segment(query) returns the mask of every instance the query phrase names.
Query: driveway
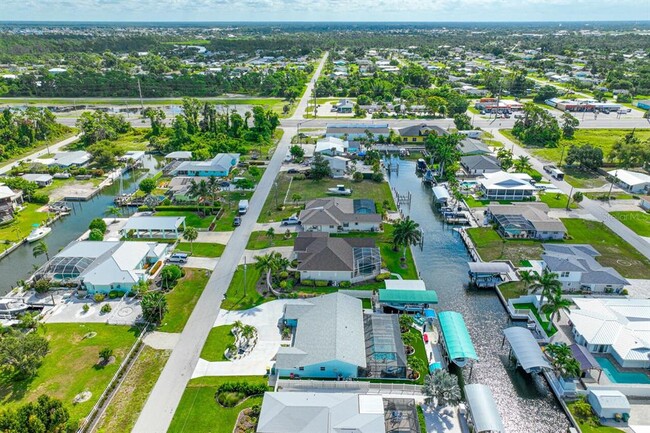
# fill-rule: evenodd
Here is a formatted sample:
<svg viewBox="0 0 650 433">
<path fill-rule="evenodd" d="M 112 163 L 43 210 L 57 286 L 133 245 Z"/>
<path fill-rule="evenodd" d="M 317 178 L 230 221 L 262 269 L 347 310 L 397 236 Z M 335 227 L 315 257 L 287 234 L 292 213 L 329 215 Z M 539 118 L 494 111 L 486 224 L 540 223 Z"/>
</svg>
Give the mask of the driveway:
<svg viewBox="0 0 650 433">
<path fill-rule="evenodd" d="M 220 260 L 217 258 L 211 258 L 191 256 L 187 258 L 187 263 L 183 264 L 182 267 L 204 269 L 213 271 Z"/>
<path fill-rule="evenodd" d="M 246 261 L 248 264 L 256 262 L 255 257 L 264 255 L 273 252 L 278 252 L 285 258 L 289 259 L 293 251 L 293 246 L 284 246 L 282 247 L 274 247 L 257 250 L 245 250 L 245 251 L 239 263 L 241 265 Z"/>
<path fill-rule="evenodd" d="M 232 236 L 233 231 L 219 232 L 215 232 L 199 231 L 197 239 L 195 242 L 200 243 L 216 243 L 226 245 Z"/>
<path fill-rule="evenodd" d="M 155 331 L 148 334 L 144 337 L 143 342 L 148 346 L 154 349 L 159 350 L 172 350 L 177 344 L 181 334 L 179 333 L 168 333 Z"/>
<path fill-rule="evenodd" d="M 230 325 L 237 321 L 253 326 L 257 329 L 258 335 L 257 343 L 249 355 L 242 359 L 233 361 L 209 362 L 200 358 L 191 378 L 206 376 L 233 376 L 264 375 L 270 367 L 275 356 L 282 342 L 281 334 L 277 325 L 283 314 L 284 305 L 288 303 L 300 303 L 305 302 L 300 300 L 277 300 L 269 302 L 248 310 L 238 311 L 220 310 L 214 326 Z"/>
</svg>

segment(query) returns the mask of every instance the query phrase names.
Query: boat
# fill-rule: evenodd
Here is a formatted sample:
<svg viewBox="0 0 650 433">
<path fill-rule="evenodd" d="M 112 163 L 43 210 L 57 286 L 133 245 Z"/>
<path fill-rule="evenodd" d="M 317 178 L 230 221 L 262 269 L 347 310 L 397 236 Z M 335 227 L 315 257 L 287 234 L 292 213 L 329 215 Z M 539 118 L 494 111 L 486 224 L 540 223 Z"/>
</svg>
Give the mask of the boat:
<svg viewBox="0 0 650 433">
<path fill-rule="evenodd" d="M 25 304 L 22 299 L 4 298 L 6 299 L 0 299 L 0 318 L 7 319 L 11 319 L 16 317 L 22 313 L 28 310 L 29 305 Z"/>
<path fill-rule="evenodd" d="M 49 205 L 49 211 L 59 213 L 69 213 L 72 209 L 64 203 L 59 201 Z"/>
<path fill-rule="evenodd" d="M 425 160 L 421 158 L 417 160 L 416 167 L 416 173 L 423 173 L 428 170 L 426 169 L 428 168 Z"/>
<path fill-rule="evenodd" d="M 327 192 L 328 194 L 337 195 L 350 195 L 352 194 L 352 190 L 348 188 L 341 184 L 342 185 L 338 185 L 334 188 L 328 188 Z"/>
<path fill-rule="evenodd" d="M 429 169 L 427 169 L 422 179 L 422 183 L 423 182 L 426 184 L 433 184 L 435 181 L 433 172 Z"/>
<path fill-rule="evenodd" d="M 42 226 L 42 227 L 37 224 L 32 225 L 34 228 L 26 238 L 27 242 L 31 243 L 43 238 L 44 237 L 49 234 L 52 230 L 51 228 L 46 226 Z"/>
</svg>

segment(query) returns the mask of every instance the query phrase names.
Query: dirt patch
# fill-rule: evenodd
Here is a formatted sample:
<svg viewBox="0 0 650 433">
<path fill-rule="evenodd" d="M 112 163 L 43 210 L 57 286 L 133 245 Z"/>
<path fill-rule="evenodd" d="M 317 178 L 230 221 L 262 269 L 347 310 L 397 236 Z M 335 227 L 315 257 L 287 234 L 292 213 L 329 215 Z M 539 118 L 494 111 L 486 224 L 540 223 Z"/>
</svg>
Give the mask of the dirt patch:
<svg viewBox="0 0 650 433">
<path fill-rule="evenodd" d="M 83 391 L 75 396 L 73 400 L 73 404 L 79 404 L 88 401 L 92 397 L 92 393 L 89 391 Z"/>
</svg>

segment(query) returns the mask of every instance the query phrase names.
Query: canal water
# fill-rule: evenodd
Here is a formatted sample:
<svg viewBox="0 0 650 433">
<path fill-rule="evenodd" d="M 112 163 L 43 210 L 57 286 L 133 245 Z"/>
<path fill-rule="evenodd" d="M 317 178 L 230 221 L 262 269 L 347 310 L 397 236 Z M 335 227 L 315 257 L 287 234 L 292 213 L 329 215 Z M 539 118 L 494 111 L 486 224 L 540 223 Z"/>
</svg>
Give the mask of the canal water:
<svg viewBox="0 0 650 433">
<path fill-rule="evenodd" d="M 91 200 L 84 202 L 68 202 L 67 205 L 72 208 L 71 214 L 53 223 L 51 233 L 43 239 L 48 246 L 50 258 L 86 231 L 91 220 L 97 217 L 106 217 L 106 211 L 108 207 L 113 205 L 113 199 L 120 191 L 120 184 L 119 180 L 104 189 Z M 6 294 L 16 285 L 17 281 L 26 279 L 39 267 L 47 261 L 44 255 L 34 258 L 31 244 L 24 244 L 0 261 L 0 296 Z M 150 155 L 145 155 L 143 162 L 144 170 L 132 171 L 124 174 L 122 183 L 123 191 L 127 193 L 135 191 L 140 180 L 145 177 L 160 170 L 159 161 Z"/>
<path fill-rule="evenodd" d="M 388 181 L 401 194 L 412 193 L 411 205 L 402 207 L 403 212 L 419 223 L 424 233 L 424 245 L 422 250 L 414 246 L 414 255 L 421 277 L 428 287 L 437 291 L 439 298 L 438 311 L 452 310 L 462 313 L 480 360 L 474 365 L 471 377 L 466 366 L 464 374 L 467 383 L 481 383 L 489 386 L 493 393 L 507 433 L 565 433 L 570 423 L 543 377 L 537 375 L 531 376 L 518 369 L 508 359 L 508 347 L 502 348 L 503 329 L 513 325 L 496 294 L 490 290 L 468 289 L 468 253 L 459 235 L 451 226 L 444 224 L 432 207 L 431 189 L 423 185 L 415 173 L 415 162 L 401 160 L 399 174 L 393 173 Z"/>
</svg>

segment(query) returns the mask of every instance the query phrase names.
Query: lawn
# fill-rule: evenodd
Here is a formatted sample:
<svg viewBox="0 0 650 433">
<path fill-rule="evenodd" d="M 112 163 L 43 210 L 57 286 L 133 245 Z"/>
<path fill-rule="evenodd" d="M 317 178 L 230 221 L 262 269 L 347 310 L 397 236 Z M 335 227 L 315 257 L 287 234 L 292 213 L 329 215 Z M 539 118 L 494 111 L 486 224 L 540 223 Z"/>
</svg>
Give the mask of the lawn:
<svg viewBox="0 0 650 433">
<path fill-rule="evenodd" d="M 423 361 L 425 366 L 428 366 L 424 370 L 420 371 L 420 375 L 416 383 L 420 384 L 424 384 L 425 376 L 429 373 L 428 368 L 429 362 L 421 333 L 412 327 L 408 332 L 415 337 L 415 342 L 414 346 L 415 352 L 412 356 L 419 357 Z"/>
<path fill-rule="evenodd" d="M 500 204 L 510 204 L 513 202 L 509 200 L 485 200 L 477 199 L 470 195 L 471 196 L 465 196 L 464 199 L 468 207 L 473 208 L 481 207 L 485 207 L 491 204 L 497 203 Z"/>
<path fill-rule="evenodd" d="M 227 377 L 209 377 L 192 379 L 186 388 L 172 420 L 168 433 L 232 433 L 239 413 L 244 409 L 256 405 L 261 405 L 263 396 L 258 396 L 249 398 L 233 408 L 225 408 L 216 403 L 215 394 L 220 385 L 227 382 L 245 382 L 253 384 L 267 384 L 267 378 L 262 376 L 231 376 Z"/>
<path fill-rule="evenodd" d="M 181 216 L 185 217 L 185 222 L 186 226 L 205 229 L 209 228 L 214 217 L 213 215 L 208 215 L 202 218 L 197 212 L 191 211 L 156 211 L 154 216 L 158 217 L 175 216 Z"/>
<path fill-rule="evenodd" d="M 566 194 L 558 193 L 544 193 L 539 196 L 540 201 L 545 203 L 551 208 L 560 208 L 562 209 L 566 208 L 568 197 Z M 572 200 L 570 205 L 570 209 L 577 209 L 578 205 Z"/>
<path fill-rule="evenodd" d="M 516 304 L 513 304 L 514 308 L 524 310 L 528 310 L 532 311 L 534 315 L 537 319 L 539 323 L 543 326 L 544 330 L 547 334 L 550 337 L 557 332 L 557 328 L 553 325 L 551 325 L 551 329 L 549 331 L 548 325 L 550 320 L 550 316 L 547 312 L 542 317 L 539 313 L 538 309 L 534 304 L 530 303 L 520 303 Z"/>
<path fill-rule="evenodd" d="M 16 242 L 21 240 L 29 234 L 33 228 L 33 224 L 42 224 L 47 218 L 47 212 L 37 212 L 37 210 L 44 205 L 30 204 L 25 204 L 25 208 L 16 215 L 14 221 L 9 224 L 0 227 L 0 253 L 11 246 L 10 242 Z M 47 242 L 47 238 L 44 238 L 45 242 Z"/>
<path fill-rule="evenodd" d="M 601 187 L 607 183 L 606 179 L 602 176 L 595 172 L 587 171 L 565 166 L 561 169 L 565 174 L 565 180 L 575 188 L 597 188 Z"/>
<path fill-rule="evenodd" d="M 650 279 L 650 261 L 633 247 L 600 222 L 571 218 L 572 219 L 561 219 L 567 229 L 570 236 L 569 243 L 582 243 L 591 244 L 601 255 L 595 259 L 604 266 L 609 266 L 614 268 L 623 276 L 627 278 Z"/>
<path fill-rule="evenodd" d="M 244 266 L 240 265 L 235 272 L 231 282 L 221 306 L 222 309 L 231 310 L 245 310 L 261 304 L 270 299 L 266 299 L 259 294 L 256 289 L 256 285 L 261 275 L 260 270 L 253 265 L 247 265 L 245 285 L 244 282 Z"/>
<path fill-rule="evenodd" d="M 607 192 L 589 192 L 584 195 L 590 199 L 607 201 L 608 196 L 610 200 L 633 200 L 634 196 L 628 193 L 622 192 L 612 192 L 611 194 Z"/>
<path fill-rule="evenodd" d="M 513 299 L 528 294 L 527 290 L 524 283 L 520 281 L 513 281 L 505 283 L 499 285 L 499 289 L 505 299 Z"/>
<path fill-rule="evenodd" d="M 166 350 L 156 350 L 145 346 L 108 406 L 95 431 L 99 433 L 127 433 L 131 431 L 146 401 L 169 357 L 171 352 Z"/>
<path fill-rule="evenodd" d="M 136 339 L 139 329 L 126 326 L 115 326 L 103 324 L 74 324 L 54 323 L 43 326 L 38 332 L 44 335 L 50 342 L 50 352 L 45 357 L 34 379 L 9 384 L 4 374 L 0 375 L 0 406 L 4 409 L 13 408 L 28 401 L 35 401 L 42 393 L 61 400 L 69 411 L 71 422 L 76 423 L 87 415 L 95 404 L 113 376 Z M 113 350 L 116 361 L 103 367 L 96 366 L 99 360 L 99 351 L 107 346 Z M 93 395 L 88 401 L 73 405 L 74 397 L 83 391 L 90 391 Z M 93 337 L 83 338 L 91 332 L 97 333 Z"/>
<path fill-rule="evenodd" d="M 233 325 L 225 325 L 223 326 L 213 327 L 210 332 L 201 352 L 200 358 L 210 362 L 224 361 L 228 361 L 224 354 L 228 345 L 234 343 L 235 339 L 231 332 Z"/>
<path fill-rule="evenodd" d="M 646 237 L 650 237 L 650 214 L 642 211 L 615 211 L 609 213 L 614 217 L 637 234 Z"/>
<path fill-rule="evenodd" d="M 204 289 L 210 276 L 210 271 L 190 268 L 184 268 L 186 274 L 166 296 L 168 307 L 168 312 L 164 317 L 162 325 L 157 330 L 164 332 L 177 333 L 182 332 L 185 325 Z"/>
<path fill-rule="evenodd" d="M 613 427 L 597 425 L 591 420 L 586 422 L 582 422 L 576 415 L 573 408 L 574 403 L 566 403 L 570 411 L 576 419 L 579 425 L 580 429 L 583 433 L 623 433 L 623 430 Z"/>
<path fill-rule="evenodd" d="M 294 231 L 289 238 L 285 240 L 285 233 L 283 232 L 274 234 L 273 240 L 270 239 L 265 231 L 253 231 L 250 236 L 245 249 L 254 250 L 272 247 L 287 246 L 293 246 L 294 240 L 297 234 Z"/>
<path fill-rule="evenodd" d="M 479 254 L 484 261 L 503 260 L 510 260 L 514 263 L 518 263 L 522 260 L 536 260 L 540 259 L 543 249 L 539 241 L 531 240 L 505 240 L 493 229 L 488 227 L 468 228 L 466 231 L 472 240 Z"/>
<path fill-rule="evenodd" d="M 223 212 L 215 224 L 213 231 L 231 231 L 235 229 L 234 224 L 234 219 L 238 214 L 238 204 L 240 200 L 245 199 L 250 200 L 253 194 L 252 192 L 241 192 L 238 191 L 232 192 L 225 193 L 224 197 L 227 201 L 227 203 L 223 210 Z"/>
<path fill-rule="evenodd" d="M 192 253 L 192 256 L 216 258 L 221 256 L 225 248 L 225 245 L 216 243 L 202 243 L 194 242 L 192 246 L 189 242 L 182 242 L 177 245 L 176 250 L 178 252 Z"/>
</svg>

